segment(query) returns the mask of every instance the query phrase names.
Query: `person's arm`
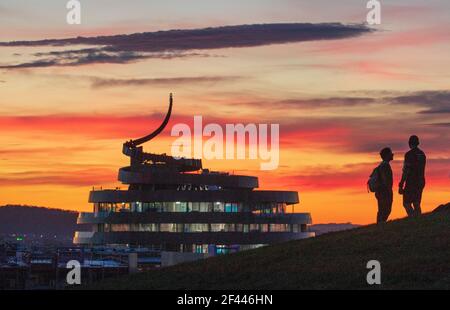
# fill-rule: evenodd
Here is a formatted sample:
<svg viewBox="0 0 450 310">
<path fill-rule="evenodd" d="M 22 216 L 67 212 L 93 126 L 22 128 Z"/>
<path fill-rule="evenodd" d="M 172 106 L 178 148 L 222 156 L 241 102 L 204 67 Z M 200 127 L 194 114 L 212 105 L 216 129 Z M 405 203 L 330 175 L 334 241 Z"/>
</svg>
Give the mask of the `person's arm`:
<svg viewBox="0 0 450 310">
<path fill-rule="evenodd" d="M 387 190 L 388 186 L 388 181 L 387 168 L 383 163 L 379 168 L 379 172 L 381 189 L 383 190 Z"/>
<path fill-rule="evenodd" d="M 410 172 L 410 161 L 407 154 L 405 154 L 404 163 L 402 171 L 402 177 L 400 182 L 399 183 L 399 190 L 403 190 L 404 189 L 404 185 L 408 178 L 408 176 Z"/>
<path fill-rule="evenodd" d="M 391 190 L 392 192 L 393 182 L 393 176 L 392 169 L 390 165 L 388 165 L 387 170 L 387 186 L 390 192 Z"/>
</svg>

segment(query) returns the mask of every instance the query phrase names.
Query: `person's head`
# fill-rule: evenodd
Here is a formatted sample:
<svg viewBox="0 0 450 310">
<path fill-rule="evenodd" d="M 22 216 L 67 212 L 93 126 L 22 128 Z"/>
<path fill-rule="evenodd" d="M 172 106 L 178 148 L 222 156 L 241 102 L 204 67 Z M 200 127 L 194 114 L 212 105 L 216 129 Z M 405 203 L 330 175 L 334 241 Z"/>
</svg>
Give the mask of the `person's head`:
<svg viewBox="0 0 450 310">
<path fill-rule="evenodd" d="M 418 136 L 414 135 L 412 135 L 411 137 L 410 135 L 409 142 L 409 146 L 411 149 L 416 147 L 420 144 Z"/>
<path fill-rule="evenodd" d="M 389 147 L 385 147 L 387 148 L 383 148 L 380 152 L 380 155 L 383 160 L 388 162 L 392 160 L 393 160 L 394 155 L 392 151 Z"/>
</svg>

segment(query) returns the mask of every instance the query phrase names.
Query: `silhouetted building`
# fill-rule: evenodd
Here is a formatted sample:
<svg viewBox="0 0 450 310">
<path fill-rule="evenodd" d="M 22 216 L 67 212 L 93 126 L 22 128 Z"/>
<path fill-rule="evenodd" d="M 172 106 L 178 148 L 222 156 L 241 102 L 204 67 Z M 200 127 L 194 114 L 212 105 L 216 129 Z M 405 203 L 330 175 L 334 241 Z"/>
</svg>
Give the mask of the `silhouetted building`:
<svg viewBox="0 0 450 310">
<path fill-rule="evenodd" d="M 258 178 L 253 176 L 231 175 L 221 172 L 213 172 L 202 168 L 201 160 L 180 158 L 143 152 L 141 144 L 150 140 L 160 133 L 168 123 L 172 108 L 171 96 L 169 110 L 164 121 L 156 131 L 146 137 L 126 142 L 123 146 L 123 153 L 130 158 L 130 166 L 119 169 L 118 180 L 128 185 L 128 190 L 112 189 L 93 189 L 90 193 L 89 200 L 94 206 L 93 213 L 79 213 L 78 224 L 92 224 L 93 230 L 89 232 L 76 232 L 74 239 L 75 244 L 94 245 L 98 244 L 115 246 L 147 247 L 161 252 L 162 266 L 213 255 L 229 253 L 275 243 L 314 236 L 313 232 L 308 232 L 308 226 L 312 221 L 309 213 L 287 213 L 287 207 L 299 202 L 298 193 L 290 191 L 271 191 L 255 190 L 258 186 Z"/>
</svg>

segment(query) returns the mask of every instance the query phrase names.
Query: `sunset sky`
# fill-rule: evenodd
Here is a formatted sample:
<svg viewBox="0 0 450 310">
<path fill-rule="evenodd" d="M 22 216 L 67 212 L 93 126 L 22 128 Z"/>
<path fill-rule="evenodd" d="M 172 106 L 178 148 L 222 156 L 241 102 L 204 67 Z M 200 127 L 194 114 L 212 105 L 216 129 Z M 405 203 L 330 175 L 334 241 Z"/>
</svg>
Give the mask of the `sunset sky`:
<svg viewBox="0 0 450 310">
<path fill-rule="evenodd" d="M 261 189 L 286 189 L 299 191 L 300 201 L 295 210 L 301 212 L 311 212 L 314 223 L 342 222 L 371 223 L 376 220 L 376 200 L 366 189 L 367 178 L 379 161 L 379 149 L 391 146 L 396 156 L 393 164 L 395 191 L 401 172 L 402 161 L 410 134 L 418 134 L 428 158 L 423 208 L 427 212 L 450 199 L 450 2 L 446 0 L 421 1 L 413 0 L 383 1 L 381 25 L 366 27 L 366 0 L 325 1 L 281 0 L 229 0 L 225 1 L 197 0 L 134 1 L 100 0 L 82 1 L 82 25 L 66 24 L 66 1 L 0 0 L 0 176 L 0 204 L 26 204 L 90 212 L 93 208 L 87 201 L 91 186 L 117 187 L 117 169 L 128 164 L 128 158 L 121 154 L 122 142 L 147 134 L 159 125 L 167 109 L 169 92 L 174 92 L 173 116 L 164 134 L 144 146 L 146 151 L 170 154 L 171 127 L 179 122 L 192 123 L 194 115 L 202 115 L 204 123 L 280 123 L 280 167 L 269 172 L 259 171 L 259 161 L 203 161 L 203 167 L 240 174 L 259 175 Z M 396 194 L 391 219 L 405 216 L 400 196 Z M 201 29 L 196 32 L 154 33 L 173 29 Z M 107 36 L 149 32 L 139 38 Z M 277 23 L 293 23 L 290 29 L 278 28 Z M 223 26 L 236 25 L 231 36 Z M 306 33 L 304 23 L 311 23 L 312 31 Z M 85 41 L 63 39 L 89 36 Z M 264 29 L 246 25 L 265 24 Z"/>
</svg>

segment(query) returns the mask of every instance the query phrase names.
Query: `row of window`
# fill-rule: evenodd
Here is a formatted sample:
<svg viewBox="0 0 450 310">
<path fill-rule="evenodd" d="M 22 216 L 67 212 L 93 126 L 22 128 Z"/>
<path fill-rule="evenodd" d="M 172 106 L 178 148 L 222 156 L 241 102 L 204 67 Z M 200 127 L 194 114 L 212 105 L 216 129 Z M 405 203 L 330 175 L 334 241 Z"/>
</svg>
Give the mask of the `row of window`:
<svg viewBox="0 0 450 310">
<path fill-rule="evenodd" d="M 198 244 L 186 245 L 182 244 L 180 247 L 180 252 L 206 253 L 211 253 L 209 254 L 217 255 L 235 253 L 239 251 L 254 249 L 264 246 L 263 244 L 247 245 L 225 245 L 203 244 Z"/>
<path fill-rule="evenodd" d="M 229 224 L 203 224 L 192 223 L 188 224 L 170 223 L 149 223 L 147 224 L 98 224 L 98 231 L 105 232 L 176 232 L 180 233 L 182 232 L 187 233 L 210 232 L 242 232 L 244 233 L 253 232 L 307 232 L 307 224 L 237 224 L 233 223 Z"/>
<path fill-rule="evenodd" d="M 250 212 L 253 210 L 258 209 L 260 213 L 273 213 L 277 214 L 286 212 L 286 204 L 282 203 L 261 203 L 253 207 L 248 204 L 229 202 L 151 202 L 133 202 L 129 203 L 94 203 L 94 212 L 139 212 L 137 213 L 146 212 Z"/>
</svg>

